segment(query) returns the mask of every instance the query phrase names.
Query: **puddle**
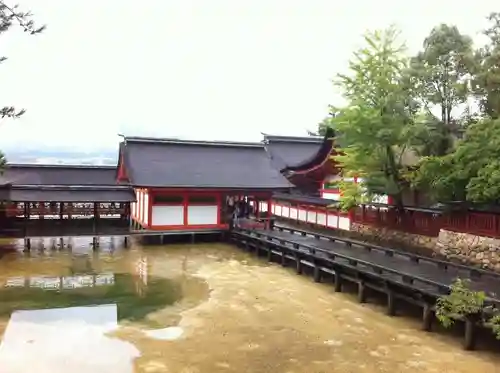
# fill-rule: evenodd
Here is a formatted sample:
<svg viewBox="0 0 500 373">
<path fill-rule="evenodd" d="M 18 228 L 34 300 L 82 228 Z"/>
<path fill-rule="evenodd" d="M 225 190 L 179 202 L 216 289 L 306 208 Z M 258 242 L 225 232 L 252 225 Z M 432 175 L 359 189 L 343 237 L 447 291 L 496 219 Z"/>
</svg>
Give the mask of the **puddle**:
<svg viewBox="0 0 500 373">
<path fill-rule="evenodd" d="M 181 337 L 183 333 L 183 329 L 179 327 L 168 327 L 168 328 L 153 330 L 145 331 L 144 334 L 151 338 L 162 340 L 175 340 Z"/>
</svg>

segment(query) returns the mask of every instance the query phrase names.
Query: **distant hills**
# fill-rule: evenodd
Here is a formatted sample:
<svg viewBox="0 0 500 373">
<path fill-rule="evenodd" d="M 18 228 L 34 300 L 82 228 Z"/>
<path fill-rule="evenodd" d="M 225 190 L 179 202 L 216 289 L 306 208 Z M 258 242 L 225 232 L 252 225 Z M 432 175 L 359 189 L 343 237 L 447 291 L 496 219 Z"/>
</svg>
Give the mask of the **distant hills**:
<svg viewBox="0 0 500 373">
<path fill-rule="evenodd" d="M 12 149 L 3 149 L 9 163 L 29 163 L 52 164 L 77 164 L 100 165 L 117 165 L 118 155 L 116 150 L 101 150 L 90 150 L 86 151 L 66 149 L 24 149 L 20 150 Z"/>
</svg>

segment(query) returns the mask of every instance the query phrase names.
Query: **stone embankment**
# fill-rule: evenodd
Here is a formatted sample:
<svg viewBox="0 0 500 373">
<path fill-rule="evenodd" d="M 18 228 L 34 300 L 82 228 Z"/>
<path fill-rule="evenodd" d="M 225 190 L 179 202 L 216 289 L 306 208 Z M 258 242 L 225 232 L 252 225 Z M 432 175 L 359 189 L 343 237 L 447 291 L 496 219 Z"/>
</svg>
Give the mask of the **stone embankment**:
<svg viewBox="0 0 500 373">
<path fill-rule="evenodd" d="M 481 268 L 493 270 L 500 272 L 500 239 L 455 232 L 441 229 L 438 237 L 430 237 L 407 233 L 354 223 L 351 223 L 351 235 L 355 236 L 374 243 L 395 246 L 402 246 L 403 249 L 412 251 L 424 255 L 437 257 L 453 261 L 480 266 Z"/>
</svg>

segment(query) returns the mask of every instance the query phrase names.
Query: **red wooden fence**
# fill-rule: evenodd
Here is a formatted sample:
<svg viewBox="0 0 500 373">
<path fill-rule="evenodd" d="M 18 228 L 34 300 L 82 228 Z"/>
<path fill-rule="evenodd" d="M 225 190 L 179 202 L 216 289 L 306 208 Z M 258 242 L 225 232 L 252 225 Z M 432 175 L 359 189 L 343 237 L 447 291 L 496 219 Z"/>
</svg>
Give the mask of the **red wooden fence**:
<svg viewBox="0 0 500 373">
<path fill-rule="evenodd" d="M 352 216 L 352 222 L 386 228 L 388 229 L 434 237 L 438 235 L 441 229 L 484 236 L 495 237 L 500 237 L 500 215 L 492 213 L 472 212 L 454 212 L 440 213 L 436 211 L 426 210 L 407 209 L 402 212 L 398 211 L 393 208 L 385 208 L 364 206 L 354 209 Z"/>
</svg>

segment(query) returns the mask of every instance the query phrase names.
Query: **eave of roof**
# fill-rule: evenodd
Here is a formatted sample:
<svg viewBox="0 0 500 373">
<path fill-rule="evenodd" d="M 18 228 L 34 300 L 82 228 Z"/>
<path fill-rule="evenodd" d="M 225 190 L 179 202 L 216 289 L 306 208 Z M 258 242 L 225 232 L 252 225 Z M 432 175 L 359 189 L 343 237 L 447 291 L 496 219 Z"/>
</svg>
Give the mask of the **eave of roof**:
<svg viewBox="0 0 500 373">
<path fill-rule="evenodd" d="M 116 166 L 102 165 L 90 165 L 42 164 L 34 164 L 8 164 L 0 178 L 0 184 L 17 185 L 34 185 L 38 186 L 45 185 L 107 185 L 112 186 L 116 185 L 116 180 L 115 176 L 116 170 Z"/>
<path fill-rule="evenodd" d="M 3 190 L 4 192 L 2 199 L 17 202 L 94 202 L 98 203 L 105 202 L 132 202 L 136 201 L 135 193 L 131 187 L 119 186 L 78 186 L 56 185 L 47 186 L 21 185 L 15 185 L 7 189 Z"/>
<path fill-rule="evenodd" d="M 262 143 L 190 141 L 185 140 L 132 137 L 125 138 L 123 157 L 131 184 L 138 187 L 167 188 L 253 190 L 284 190 L 293 186 L 278 171 L 271 167 L 268 156 Z"/>
<path fill-rule="evenodd" d="M 144 137 L 133 136 L 129 137 L 124 137 L 125 143 L 130 142 L 149 143 L 158 144 L 166 144 L 189 145 L 201 146 L 228 147 L 239 147 L 237 148 L 246 147 L 263 147 L 262 143 L 258 142 L 242 142 L 220 141 L 208 141 L 188 140 L 184 140 L 169 138 L 160 138 Z"/>
<path fill-rule="evenodd" d="M 311 143 L 315 144 L 319 144 L 323 142 L 324 141 L 324 137 L 320 136 L 314 136 L 300 137 L 288 136 L 272 135 L 263 133 L 264 137 L 264 142 L 267 143 L 271 141 L 280 142 Z"/>
<path fill-rule="evenodd" d="M 93 165 L 71 164 L 48 164 L 26 163 L 8 163 L 6 167 L 9 168 L 23 168 L 56 169 L 95 169 L 100 170 L 98 169 L 109 170 L 113 170 L 117 167 L 110 165 Z"/>
<path fill-rule="evenodd" d="M 266 144 L 266 149 L 270 155 L 273 165 L 281 171 L 285 175 L 291 172 L 301 172 L 306 173 L 320 167 L 328 161 L 334 147 L 334 140 L 335 132 L 329 127 L 323 137 L 316 136 L 304 137 L 274 136 L 266 135 L 263 142 Z M 299 161 L 293 147 L 296 147 L 298 153 L 302 153 L 302 157 Z M 290 157 L 291 154 L 295 157 Z"/>
</svg>

